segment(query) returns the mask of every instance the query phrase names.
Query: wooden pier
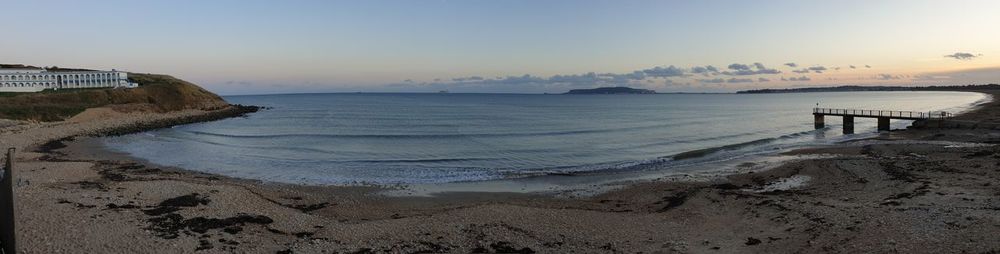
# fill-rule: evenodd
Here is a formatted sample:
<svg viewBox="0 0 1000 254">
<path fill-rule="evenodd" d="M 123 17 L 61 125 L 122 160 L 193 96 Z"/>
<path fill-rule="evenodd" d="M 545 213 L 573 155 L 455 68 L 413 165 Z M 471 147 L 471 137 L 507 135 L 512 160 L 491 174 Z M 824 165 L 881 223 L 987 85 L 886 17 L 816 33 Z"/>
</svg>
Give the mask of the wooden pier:
<svg viewBox="0 0 1000 254">
<path fill-rule="evenodd" d="M 813 108 L 815 128 L 820 129 L 825 127 L 824 119 L 826 115 L 843 117 L 843 134 L 850 134 L 854 133 L 854 117 L 875 118 L 878 120 L 878 131 L 890 131 L 890 119 L 911 120 L 944 120 L 951 117 L 953 114 L 941 111 L 924 112 L 906 111 L 873 110 L 847 109 Z"/>
</svg>

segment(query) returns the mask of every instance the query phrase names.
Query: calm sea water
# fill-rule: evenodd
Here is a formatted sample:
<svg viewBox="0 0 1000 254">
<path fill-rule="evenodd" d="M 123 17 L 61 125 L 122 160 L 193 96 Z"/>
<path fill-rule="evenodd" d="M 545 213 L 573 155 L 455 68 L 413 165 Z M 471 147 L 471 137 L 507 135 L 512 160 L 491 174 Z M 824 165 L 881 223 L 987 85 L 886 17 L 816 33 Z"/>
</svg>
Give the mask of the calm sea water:
<svg viewBox="0 0 1000 254">
<path fill-rule="evenodd" d="M 945 92 L 852 92 L 846 93 L 761 94 L 555 95 L 457 94 L 310 94 L 225 97 L 229 102 L 274 107 L 246 117 L 184 126 L 104 139 L 107 147 L 159 164 L 237 177 L 279 182 L 309 184 L 394 183 L 431 183 L 484 180 L 546 174 L 588 171 L 615 172 L 646 164 L 678 165 L 729 158 L 842 140 L 839 117 L 828 117 L 827 129 L 813 130 L 811 108 L 819 102 L 821 107 L 924 111 L 941 110 L 960 111 L 988 97 L 977 93 Z M 857 133 L 874 132 L 875 119 L 856 119 Z M 675 159 L 674 154 L 695 154 L 686 159 Z M 907 126 L 907 121 L 893 123 L 898 128 Z"/>
</svg>

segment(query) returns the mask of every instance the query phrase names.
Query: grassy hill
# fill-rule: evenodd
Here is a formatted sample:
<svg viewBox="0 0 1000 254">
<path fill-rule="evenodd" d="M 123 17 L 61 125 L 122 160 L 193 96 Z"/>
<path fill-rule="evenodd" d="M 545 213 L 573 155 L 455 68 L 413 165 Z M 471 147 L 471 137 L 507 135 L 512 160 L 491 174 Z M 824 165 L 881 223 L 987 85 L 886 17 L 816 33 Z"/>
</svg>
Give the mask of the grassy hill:
<svg viewBox="0 0 1000 254">
<path fill-rule="evenodd" d="M 107 106 L 111 106 L 117 110 L 124 111 L 140 110 L 145 111 L 164 112 L 188 109 L 199 109 L 208 110 L 224 108 L 229 104 L 217 95 L 188 82 L 166 75 L 129 73 L 129 79 L 140 84 L 139 88 L 127 89 L 113 89 L 109 88 L 93 89 L 66 89 L 54 91 L 49 90 L 37 93 L 0 93 L 0 118 L 22 120 L 51 121 L 57 121 L 69 118 L 89 108 Z"/>
</svg>

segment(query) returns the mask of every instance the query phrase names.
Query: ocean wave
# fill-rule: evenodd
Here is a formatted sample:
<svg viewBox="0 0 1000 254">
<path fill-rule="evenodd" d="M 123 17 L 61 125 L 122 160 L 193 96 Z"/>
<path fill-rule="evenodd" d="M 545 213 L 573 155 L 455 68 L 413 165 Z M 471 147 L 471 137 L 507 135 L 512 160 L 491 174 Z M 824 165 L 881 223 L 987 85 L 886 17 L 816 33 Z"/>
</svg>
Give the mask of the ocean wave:
<svg viewBox="0 0 1000 254">
<path fill-rule="evenodd" d="M 776 138 L 765 138 L 746 142 L 733 144 L 709 148 L 694 150 L 680 153 L 670 156 L 673 160 L 682 160 L 703 157 L 710 154 L 722 151 L 729 150 L 734 150 L 746 147 L 765 144 L 773 141 L 778 139 Z"/>
<path fill-rule="evenodd" d="M 231 134 L 215 133 L 202 131 L 188 130 L 184 130 L 186 132 L 198 135 L 213 136 L 231 138 L 264 139 L 273 138 L 345 138 L 368 139 L 414 139 L 453 138 L 508 137 L 521 137 L 554 136 L 603 133 L 643 130 L 663 128 L 675 126 L 684 126 L 712 122 L 707 120 L 706 121 L 686 122 L 640 126 L 636 126 L 616 128 L 561 131 L 522 133 L 473 133 L 463 134 L 459 133 L 453 134 L 318 134 L 314 133 L 298 134 L 279 134 L 257 135 Z"/>
</svg>

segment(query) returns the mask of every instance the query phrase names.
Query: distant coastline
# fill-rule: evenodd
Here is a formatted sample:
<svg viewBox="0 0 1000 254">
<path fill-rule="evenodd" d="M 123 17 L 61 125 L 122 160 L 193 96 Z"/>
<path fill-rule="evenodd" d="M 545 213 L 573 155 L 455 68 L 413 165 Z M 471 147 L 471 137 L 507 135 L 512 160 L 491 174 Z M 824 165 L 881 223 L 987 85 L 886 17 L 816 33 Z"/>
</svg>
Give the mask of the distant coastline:
<svg viewBox="0 0 1000 254">
<path fill-rule="evenodd" d="M 656 94 L 657 92 L 653 90 L 645 89 L 638 89 L 626 87 L 599 87 L 601 88 L 587 89 L 575 89 L 571 90 L 563 94 Z"/>
<path fill-rule="evenodd" d="M 996 84 L 988 84 L 986 85 L 966 85 L 944 86 L 929 86 L 921 87 L 899 86 L 846 86 L 824 87 L 791 88 L 785 89 L 766 89 L 746 90 L 738 91 L 737 94 L 753 94 L 776 93 L 798 93 L 821 92 L 847 92 L 870 91 L 964 91 L 987 90 L 1000 90 L 1000 85 Z"/>
</svg>

